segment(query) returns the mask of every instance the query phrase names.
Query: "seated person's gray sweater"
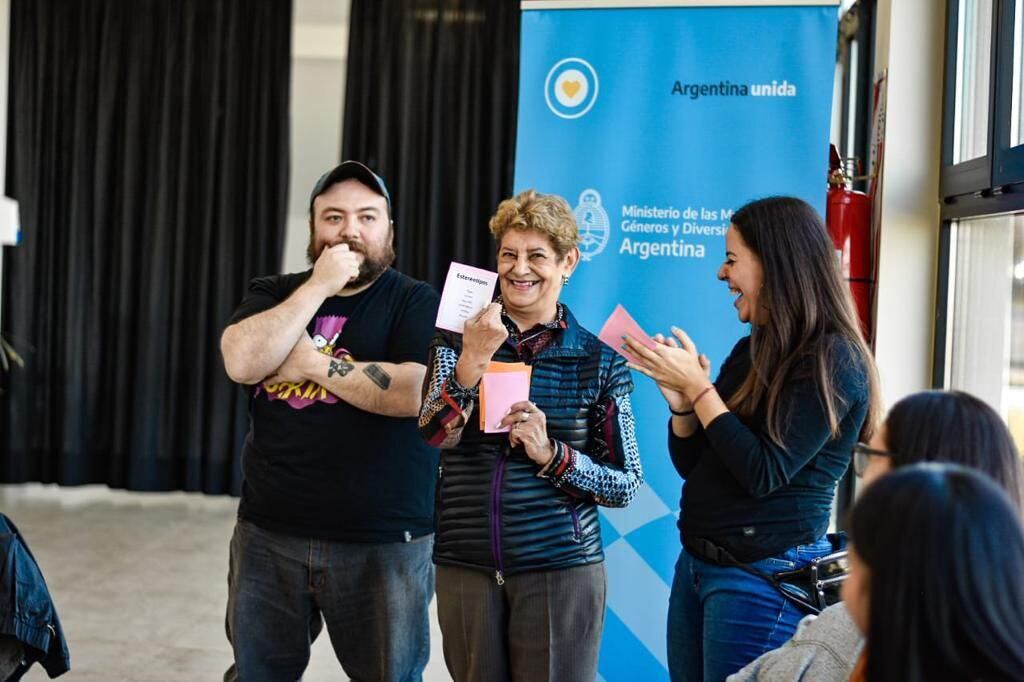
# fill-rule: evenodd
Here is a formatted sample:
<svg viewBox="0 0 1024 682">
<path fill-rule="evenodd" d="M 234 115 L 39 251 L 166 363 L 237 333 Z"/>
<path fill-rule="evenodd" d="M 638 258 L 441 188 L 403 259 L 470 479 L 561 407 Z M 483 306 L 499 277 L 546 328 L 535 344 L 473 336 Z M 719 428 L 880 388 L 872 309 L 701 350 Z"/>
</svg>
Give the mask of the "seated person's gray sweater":
<svg viewBox="0 0 1024 682">
<path fill-rule="evenodd" d="M 812 682 L 847 681 L 863 649 L 864 639 L 850 617 L 844 604 L 840 602 L 822 611 L 819 616 L 809 616 L 801 621 L 792 639 L 780 648 L 767 652 L 738 672 L 728 677 L 728 682 L 744 682 L 751 681 L 766 682 L 801 681 Z"/>
</svg>

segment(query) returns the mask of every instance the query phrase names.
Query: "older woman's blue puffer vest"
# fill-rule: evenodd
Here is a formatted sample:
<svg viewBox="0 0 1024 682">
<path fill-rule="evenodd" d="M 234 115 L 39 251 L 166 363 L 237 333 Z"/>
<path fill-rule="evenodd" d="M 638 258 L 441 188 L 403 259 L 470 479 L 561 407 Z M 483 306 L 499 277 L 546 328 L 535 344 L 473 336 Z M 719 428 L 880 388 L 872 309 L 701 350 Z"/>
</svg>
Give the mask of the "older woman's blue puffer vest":
<svg viewBox="0 0 1024 682">
<path fill-rule="evenodd" d="M 437 495 L 434 555 L 435 563 L 459 565 L 493 573 L 500 583 L 504 575 L 539 570 L 551 570 L 600 562 L 604 558 L 596 506 L 592 501 L 573 497 L 536 475 L 539 469 L 520 447 L 510 448 L 507 434 L 485 434 L 479 428 L 479 411 L 474 411 L 456 448 L 442 450 Z M 584 328 L 566 311 L 567 327 L 559 332 L 554 342 L 533 358 L 530 398 L 546 415 L 548 435 L 590 456 L 591 431 L 597 418 L 596 403 L 602 395 L 613 397 L 632 392 L 633 384 L 624 360 Z M 495 353 L 494 362 L 519 362 L 515 349 L 508 342 Z M 446 344 L 460 351 L 461 335 L 444 333 Z"/>
</svg>

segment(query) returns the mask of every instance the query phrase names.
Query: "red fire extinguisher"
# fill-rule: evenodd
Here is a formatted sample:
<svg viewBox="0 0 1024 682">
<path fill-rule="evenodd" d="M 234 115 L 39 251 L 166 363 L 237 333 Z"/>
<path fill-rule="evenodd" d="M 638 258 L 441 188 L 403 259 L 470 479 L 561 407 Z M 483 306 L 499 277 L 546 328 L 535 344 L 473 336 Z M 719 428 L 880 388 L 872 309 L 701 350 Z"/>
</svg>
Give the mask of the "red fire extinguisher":
<svg viewBox="0 0 1024 682">
<path fill-rule="evenodd" d="M 865 339 L 870 343 L 872 339 L 872 300 L 875 288 L 871 222 L 872 213 L 871 199 L 867 194 L 851 189 L 852 175 L 847 169 L 835 146 L 831 144 L 826 211 L 826 225 L 834 244 L 843 274 L 849 285 L 856 307 Z"/>
</svg>

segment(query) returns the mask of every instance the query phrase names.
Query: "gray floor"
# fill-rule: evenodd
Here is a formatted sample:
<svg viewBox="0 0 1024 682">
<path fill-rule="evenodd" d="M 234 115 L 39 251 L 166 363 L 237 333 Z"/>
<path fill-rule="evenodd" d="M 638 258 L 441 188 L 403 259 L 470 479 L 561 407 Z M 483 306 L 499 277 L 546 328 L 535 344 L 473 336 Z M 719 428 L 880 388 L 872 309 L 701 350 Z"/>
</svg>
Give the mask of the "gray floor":
<svg viewBox="0 0 1024 682">
<path fill-rule="evenodd" d="M 223 622 L 226 593 L 227 550 L 237 504 L 236 499 L 180 493 L 130 493 L 98 487 L 62 488 L 34 484 L 19 486 L 0 486 L 0 509 L 18 525 L 40 565 L 61 617 L 71 651 L 72 671 L 60 679 L 75 681 L 133 681 L 218 680 L 231 661 L 231 652 L 224 635 Z M 310 665 L 304 678 L 307 682 L 346 679 L 334 657 L 325 634 L 315 642 Z M 431 660 L 424 678 L 431 681 L 449 680 L 440 651 L 440 635 L 432 606 Z M 49 679 L 37 665 L 25 679 L 35 682 Z"/>
</svg>

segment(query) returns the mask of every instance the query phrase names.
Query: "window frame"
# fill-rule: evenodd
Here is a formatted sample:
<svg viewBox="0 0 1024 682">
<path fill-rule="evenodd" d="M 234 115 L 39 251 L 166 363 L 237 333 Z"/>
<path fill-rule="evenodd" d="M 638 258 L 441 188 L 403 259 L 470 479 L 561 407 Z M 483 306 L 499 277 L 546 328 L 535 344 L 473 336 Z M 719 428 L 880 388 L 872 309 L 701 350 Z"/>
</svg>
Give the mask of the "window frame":
<svg viewBox="0 0 1024 682">
<path fill-rule="evenodd" d="M 933 367 L 932 374 L 932 387 L 938 389 L 946 389 L 949 372 L 948 362 L 951 355 L 949 345 L 951 340 L 949 327 L 952 321 L 952 302 L 950 284 L 955 278 L 955 260 L 956 220 L 942 220 L 939 234 L 938 257 L 940 265 L 936 290 L 936 314 L 935 318 Z"/>
<path fill-rule="evenodd" d="M 1003 123 L 993 127 L 994 137 L 993 152 L 992 185 L 999 187 L 1005 187 L 1024 182 L 1024 141 L 1016 146 L 1010 147 L 1010 137 L 1012 126 L 1011 118 L 1013 101 L 1015 6 L 1015 0 L 1002 0 L 998 5 L 1000 10 L 996 26 L 998 35 L 996 48 L 997 56 L 993 80 L 996 90 L 993 97 L 995 121 Z M 1024 105 L 1024 93 L 1021 93 L 1021 101 Z"/>
<path fill-rule="evenodd" d="M 943 199 L 970 194 L 983 193 L 991 186 L 992 173 L 994 112 L 992 104 L 995 90 L 994 85 L 997 63 L 998 26 L 996 22 L 1000 14 L 1001 0 L 993 0 L 991 21 L 993 29 L 989 55 L 990 63 L 988 131 L 985 156 L 954 164 L 953 153 L 957 142 L 954 138 L 956 105 L 957 51 L 959 34 L 960 0 L 947 0 L 946 29 L 946 44 L 945 48 L 942 141 L 942 167 L 940 177 L 940 192 Z"/>
<path fill-rule="evenodd" d="M 932 380 L 934 388 L 947 388 L 951 340 L 949 333 L 953 312 L 950 308 L 955 292 L 956 222 L 961 220 L 1024 212 L 1024 144 L 1011 148 L 1009 144 L 1012 104 L 1015 0 L 993 0 L 993 29 L 990 58 L 988 149 L 986 156 L 953 165 L 954 131 L 958 29 L 961 0 L 947 0 L 941 165 L 940 180 L 940 217 Z"/>
</svg>

